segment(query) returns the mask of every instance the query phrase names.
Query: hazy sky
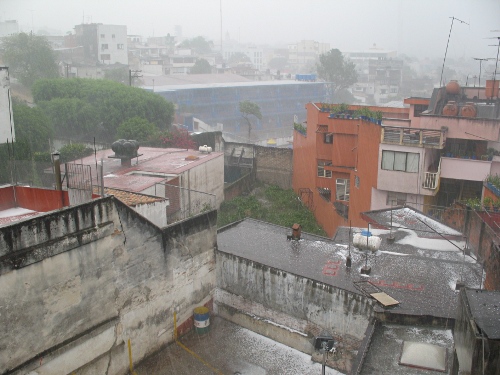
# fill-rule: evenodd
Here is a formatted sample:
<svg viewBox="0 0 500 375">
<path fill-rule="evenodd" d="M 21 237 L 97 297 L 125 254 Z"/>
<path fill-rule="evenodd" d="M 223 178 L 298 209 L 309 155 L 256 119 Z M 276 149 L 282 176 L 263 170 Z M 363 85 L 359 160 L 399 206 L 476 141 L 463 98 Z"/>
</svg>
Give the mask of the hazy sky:
<svg viewBox="0 0 500 375">
<path fill-rule="evenodd" d="M 185 37 L 202 35 L 219 44 L 221 31 L 220 5 L 222 4 L 222 30 L 224 35 L 228 31 L 232 39 L 260 44 L 292 43 L 305 38 L 330 43 L 332 47 L 347 51 L 367 49 L 376 43 L 378 47 L 420 57 L 444 57 L 452 16 L 465 21 L 471 25 L 454 22 L 448 54 L 449 58 L 496 57 L 497 48 L 488 46 L 499 41 L 484 39 L 499 35 L 500 31 L 500 0 L 301 0 L 134 0 L 0 0 L 0 20 L 17 19 L 24 30 L 47 28 L 58 30 L 64 33 L 73 29 L 74 25 L 84 22 L 127 25 L 129 34 L 139 34 L 144 36 L 174 34 L 174 25 L 181 25 Z"/>
</svg>

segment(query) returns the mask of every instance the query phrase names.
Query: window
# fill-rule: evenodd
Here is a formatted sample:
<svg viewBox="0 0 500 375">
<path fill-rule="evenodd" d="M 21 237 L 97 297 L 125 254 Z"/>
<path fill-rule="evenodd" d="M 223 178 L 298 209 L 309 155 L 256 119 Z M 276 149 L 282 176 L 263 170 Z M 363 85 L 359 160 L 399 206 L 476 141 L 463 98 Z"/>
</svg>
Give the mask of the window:
<svg viewBox="0 0 500 375">
<path fill-rule="evenodd" d="M 117 44 L 117 49 L 122 50 L 124 49 L 124 44 Z"/>
<path fill-rule="evenodd" d="M 112 34 L 112 38 L 114 39 L 115 38 L 115 34 Z"/>
<path fill-rule="evenodd" d="M 105 38 L 105 34 L 100 34 L 100 38 Z"/>
<path fill-rule="evenodd" d="M 328 188 L 317 188 L 318 191 L 320 196 L 325 200 L 329 202 L 330 202 L 331 198 L 331 190 Z"/>
<path fill-rule="evenodd" d="M 356 175 L 355 178 L 355 187 L 359 189 L 360 181 L 360 179 L 358 175 Z"/>
<path fill-rule="evenodd" d="M 349 201 L 350 186 L 350 182 L 349 179 L 336 179 L 336 200 L 345 201 Z"/>
<path fill-rule="evenodd" d="M 101 50 L 107 50 L 108 48 L 108 44 L 102 44 L 101 46 Z"/>
<path fill-rule="evenodd" d="M 324 166 L 330 166 L 332 165 L 332 161 L 318 160 L 317 167 L 317 175 L 318 177 L 322 177 L 331 178 L 332 176 L 332 171 L 330 170 L 326 170 L 325 171 Z"/>
<path fill-rule="evenodd" d="M 411 153 L 392 151 L 382 151 L 382 163 L 381 167 L 383 170 L 387 170 L 402 171 L 407 172 L 414 173 L 418 172 L 419 164 L 419 153 Z"/>
<path fill-rule="evenodd" d="M 386 205 L 391 206 L 401 206 L 405 204 L 406 203 L 407 195 L 406 193 L 392 192 L 388 192 L 387 196 Z"/>
<path fill-rule="evenodd" d="M 101 60 L 110 60 L 110 54 L 101 54 Z"/>
<path fill-rule="evenodd" d="M 324 136 L 324 143 L 331 144 L 333 144 L 333 133 L 325 133 Z"/>
</svg>

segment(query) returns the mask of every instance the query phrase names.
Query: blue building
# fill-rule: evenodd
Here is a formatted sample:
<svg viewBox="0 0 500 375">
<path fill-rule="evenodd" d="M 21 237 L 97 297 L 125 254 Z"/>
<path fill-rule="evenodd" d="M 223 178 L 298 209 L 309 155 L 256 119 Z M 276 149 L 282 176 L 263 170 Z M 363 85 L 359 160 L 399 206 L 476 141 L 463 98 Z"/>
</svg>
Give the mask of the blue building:
<svg viewBox="0 0 500 375">
<path fill-rule="evenodd" d="M 251 81 L 212 83 L 200 83 L 178 84 L 155 86 L 154 91 L 176 105 L 178 114 L 189 114 L 212 126 L 222 123 L 225 133 L 230 133 L 243 137 L 248 137 L 248 124 L 239 111 L 239 102 L 246 100 L 259 104 L 263 117 L 261 121 L 255 118 L 251 118 L 252 124 L 251 140 L 261 140 L 276 137 L 287 137 L 292 135 L 294 118 L 299 122 L 303 122 L 306 118 L 305 104 L 309 102 L 323 102 L 327 100 L 327 93 L 324 83 L 318 82 L 308 82 L 277 80 L 273 81 Z M 211 75 L 215 78 L 223 75 Z"/>
</svg>

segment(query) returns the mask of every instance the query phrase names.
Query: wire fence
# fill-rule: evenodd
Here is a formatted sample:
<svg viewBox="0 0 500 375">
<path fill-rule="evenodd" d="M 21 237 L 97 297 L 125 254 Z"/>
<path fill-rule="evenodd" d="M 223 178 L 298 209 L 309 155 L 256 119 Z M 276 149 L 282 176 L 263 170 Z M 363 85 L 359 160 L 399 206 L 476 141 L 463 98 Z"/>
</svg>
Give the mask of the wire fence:
<svg viewBox="0 0 500 375">
<path fill-rule="evenodd" d="M 217 200 L 216 195 L 208 193 L 185 188 L 178 185 L 164 182 L 166 183 L 156 183 L 153 190 L 147 193 L 155 196 L 169 199 L 169 205 L 167 208 L 167 216 L 169 224 L 178 221 L 206 212 L 213 210 L 217 208 Z M 174 182 L 178 181 L 177 177 Z"/>
</svg>

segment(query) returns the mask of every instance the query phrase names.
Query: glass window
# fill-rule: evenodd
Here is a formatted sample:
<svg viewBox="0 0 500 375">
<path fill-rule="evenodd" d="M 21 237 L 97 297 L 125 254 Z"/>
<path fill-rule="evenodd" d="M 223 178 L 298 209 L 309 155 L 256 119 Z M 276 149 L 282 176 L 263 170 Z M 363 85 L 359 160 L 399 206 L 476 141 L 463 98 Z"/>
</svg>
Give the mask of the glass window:
<svg viewBox="0 0 500 375">
<path fill-rule="evenodd" d="M 325 200 L 329 202 L 331 199 L 331 190 L 328 188 L 317 188 L 318 191 L 321 197 Z"/>
<path fill-rule="evenodd" d="M 102 44 L 101 46 L 101 50 L 107 50 L 108 48 L 108 44 Z"/>
<path fill-rule="evenodd" d="M 325 170 L 324 166 L 330 166 L 332 165 L 332 161 L 318 160 L 317 168 L 317 175 L 318 177 L 322 177 L 331 178 L 332 176 L 332 171 L 330 170 Z"/>
<path fill-rule="evenodd" d="M 407 193 L 392 192 L 388 192 L 387 197 L 386 204 L 389 206 L 400 206 L 405 205 L 407 197 Z"/>
<path fill-rule="evenodd" d="M 333 144 L 333 133 L 328 133 L 324 134 L 324 143 L 331 144 Z"/>
<path fill-rule="evenodd" d="M 336 200 L 347 201 L 349 201 L 350 187 L 350 181 L 347 179 L 336 179 Z"/>
<path fill-rule="evenodd" d="M 401 171 L 413 173 L 417 173 L 419 168 L 419 153 L 409 153 L 393 151 L 382 151 L 382 159 L 381 168 L 384 170 L 388 170 Z"/>
</svg>

